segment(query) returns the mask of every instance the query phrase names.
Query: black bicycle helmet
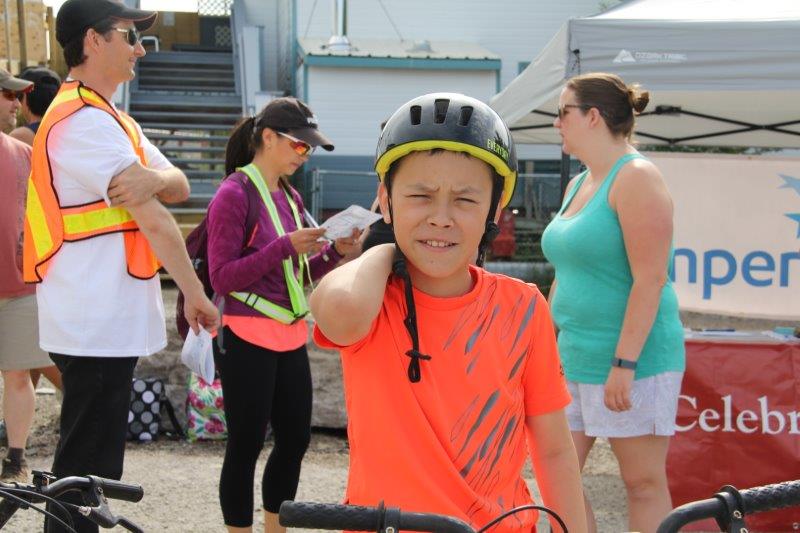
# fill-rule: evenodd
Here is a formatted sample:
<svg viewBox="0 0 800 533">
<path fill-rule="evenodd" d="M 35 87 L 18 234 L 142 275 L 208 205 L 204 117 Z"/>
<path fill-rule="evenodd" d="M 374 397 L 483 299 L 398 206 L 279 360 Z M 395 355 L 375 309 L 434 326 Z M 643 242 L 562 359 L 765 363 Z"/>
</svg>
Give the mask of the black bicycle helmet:
<svg viewBox="0 0 800 533">
<path fill-rule="evenodd" d="M 392 115 L 383 128 L 377 147 L 375 169 L 382 183 L 393 163 L 414 151 L 426 151 L 436 149 L 465 152 L 489 164 L 504 181 L 499 196 L 495 190 L 487 218 L 485 231 L 479 245 L 477 261 L 478 266 L 482 266 L 487 247 L 500 231 L 494 221 L 497 209 L 506 207 L 510 201 L 515 187 L 518 167 L 514 145 L 509 129 L 497 113 L 486 104 L 476 99 L 457 93 L 432 93 L 415 98 L 404 104 Z M 393 273 L 404 280 L 407 315 L 404 321 L 413 347 L 405 353 L 410 359 L 407 374 L 412 383 L 420 382 L 421 377 L 420 361 L 430 360 L 431 356 L 420 352 L 418 328 L 411 280 L 405 262 L 405 258 L 398 245 L 393 266 Z"/>
<path fill-rule="evenodd" d="M 507 206 L 514 192 L 518 168 L 514 144 L 510 131 L 498 114 L 486 104 L 476 99 L 457 93 L 432 93 L 417 97 L 402 105 L 385 124 L 377 145 L 375 169 L 382 182 L 393 163 L 413 151 L 425 151 L 440 148 L 445 150 L 466 152 L 490 165 L 504 179 L 503 190 L 499 204 L 501 209 Z"/>
</svg>

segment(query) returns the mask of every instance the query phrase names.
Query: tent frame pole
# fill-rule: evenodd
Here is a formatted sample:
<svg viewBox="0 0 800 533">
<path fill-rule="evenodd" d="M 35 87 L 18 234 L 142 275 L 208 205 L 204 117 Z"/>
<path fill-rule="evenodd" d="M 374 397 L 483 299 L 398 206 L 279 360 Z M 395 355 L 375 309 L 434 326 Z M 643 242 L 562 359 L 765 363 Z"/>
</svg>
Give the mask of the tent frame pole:
<svg viewBox="0 0 800 533">
<path fill-rule="evenodd" d="M 785 121 L 777 123 L 759 125 L 741 121 L 685 110 L 675 106 L 659 106 L 655 111 L 642 113 L 638 116 L 659 115 L 678 115 L 682 114 L 699 118 L 730 124 L 742 126 L 741 128 L 683 137 L 670 138 L 640 131 L 635 132 L 637 136 L 656 140 L 671 145 L 676 145 L 684 142 L 762 130 L 796 136 L 800 136 L 800 132 L 786 129 L 782 127 L 800 124 L 800 119 Z M 514 127 L 509 128 L 511 132 L 551 128 L 553 123 L 547 123 Z M 539 110 L 534 110 L 530 113 L 554 118 L 556 114 Z"/>
</svg>

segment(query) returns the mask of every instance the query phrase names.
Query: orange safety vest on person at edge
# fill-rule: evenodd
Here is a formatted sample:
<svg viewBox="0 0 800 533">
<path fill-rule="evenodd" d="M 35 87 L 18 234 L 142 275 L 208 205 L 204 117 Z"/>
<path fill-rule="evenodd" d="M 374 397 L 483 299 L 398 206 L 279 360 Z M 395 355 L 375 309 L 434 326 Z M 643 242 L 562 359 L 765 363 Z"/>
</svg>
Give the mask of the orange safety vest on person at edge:
<svg viewBox="0 0 800 533">
<path fill-rule="evenodd" d="M 61 206 L 53 184 L 53 179 L 47 148 L 47 140 L 52 127 L 86 106 L 91 106 L 111 114 L 128 136 L 143 166 L 147 165 L 145 153 L 140 143 L 140 135 L 134 120 L 126 114 L 116 110 L 102 97 L 78 81 L 64 83 L 43 118 L 33 144 L 24 229 L 23 260 L 23 278 L 26 283 L 40 283 L 46 274 L 49 262 L 59 250 L 64 242 L 73 242 L 123 231 L 128 272 L 133 278 L 150 279 L 156 274 L 160 265 L 149 243 L 128 211 L 121 207 L 109 207 L 104 200 L 73 206 Z"/>
</svg>

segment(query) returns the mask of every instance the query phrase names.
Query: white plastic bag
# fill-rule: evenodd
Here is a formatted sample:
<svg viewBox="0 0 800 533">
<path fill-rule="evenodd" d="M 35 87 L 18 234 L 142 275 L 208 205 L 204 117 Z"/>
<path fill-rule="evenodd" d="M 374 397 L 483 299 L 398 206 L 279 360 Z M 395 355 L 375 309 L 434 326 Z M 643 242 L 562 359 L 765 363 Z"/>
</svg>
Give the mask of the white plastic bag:
<svg viewBox="0 0 800 533">
<path fill-rule="evenodd" d="M 181 352 L 181 359 L 182 363 L 195 373 L 204 379 L 208 383 L 212 383 L 214 379 L 215 370 L 212 345 L 213 340 L 209 332 L 201 328 L 198 336 L 192 329 L 189 330 Z"/>
</svg>

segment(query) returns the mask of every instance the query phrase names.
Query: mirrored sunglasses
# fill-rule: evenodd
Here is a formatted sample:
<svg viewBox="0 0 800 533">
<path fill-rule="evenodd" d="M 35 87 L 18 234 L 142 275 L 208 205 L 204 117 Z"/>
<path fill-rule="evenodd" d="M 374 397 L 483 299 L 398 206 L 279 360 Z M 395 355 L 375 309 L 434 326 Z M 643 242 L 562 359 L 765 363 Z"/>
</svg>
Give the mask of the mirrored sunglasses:
<svg viewBox="0 0 800 533">
<path fill-rule="evenodd" d="M 280 132 L 275 132 L 286 138 L 290 141 L 290 145 L 297 154 L 301 156 L 311 155 L 315 151 L 316 147 L 309 144 L 290 135 L 286 133 Z"/>
<path fill-rule="evenodd" d="M 135 46 L 139 42 L 141 38 L 140 34 L 136 28 L 112 28 L 113 30 L 127 34 L 125 38 L 127 43 L 131 46 Z"/>
</svg>

